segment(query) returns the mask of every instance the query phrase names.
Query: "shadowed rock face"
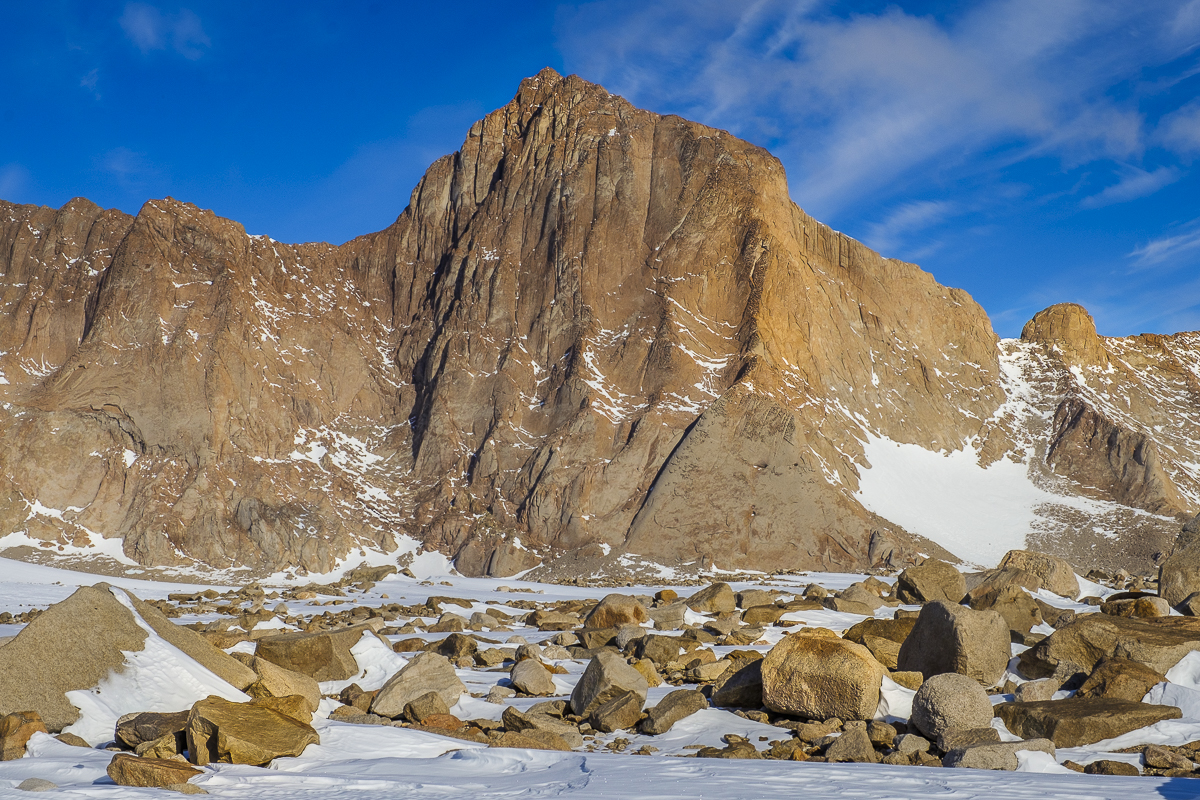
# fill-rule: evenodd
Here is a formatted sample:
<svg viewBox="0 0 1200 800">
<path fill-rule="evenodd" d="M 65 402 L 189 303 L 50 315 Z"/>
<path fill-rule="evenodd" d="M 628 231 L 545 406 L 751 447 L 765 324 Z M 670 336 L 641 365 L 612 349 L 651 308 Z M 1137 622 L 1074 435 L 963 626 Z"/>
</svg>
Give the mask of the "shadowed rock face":
<svg viewBox="0 0 1200 800">
<path fill-rule="evenodd" d="M 325 571 L 362 548 L 392 552 L 412 539 L 451 555 L 464 573 L 509 575 L 545 560 L 576 569 L 624 554 L 661 563 L 747 568 L 864 568 L 877 558 L 944 552 L 865 510 L 855 499 L 865 429 L 933 449 L 954 449 L 982 433 L 989 459 L 1011 450 L 1014 434 L 991 418 L 1004 400 L 996 336 L 979 305 L 910 264 L 887 259 L 813 220 L 790 201 L 781 164 L 765 151 L 709 127 L 640 110 L 596 85 L 548 70 L 523 82 L 514 100 L 473 126 L 460 151 L 434 162 L 392 227 L 341 245 L 290 245 L 247 235 L 239 225 L 176 200 L 149 201 L 135 218 L 76 199 L 60 210 L 0 204 L 0 417 L 0 536 L 21 531 L 4 545 L 43 540 L 65 553 L 120 536 L 125 556 L 139 562 Z M 1171 473 L 1152 473 L 1121 497 L 1132 503 L 1148 491 L 1169 510 Z M 1055 337 L 1077 337 L 1078 319 L 1040 326 L 1037 346 L 1053 361 Z M 1129 486 L 1139 445 L 1118 442 L 1117 488 Z M 1054 468 L 1070 462 L 1072 436 L 1062 436 Z"/>
</svg>

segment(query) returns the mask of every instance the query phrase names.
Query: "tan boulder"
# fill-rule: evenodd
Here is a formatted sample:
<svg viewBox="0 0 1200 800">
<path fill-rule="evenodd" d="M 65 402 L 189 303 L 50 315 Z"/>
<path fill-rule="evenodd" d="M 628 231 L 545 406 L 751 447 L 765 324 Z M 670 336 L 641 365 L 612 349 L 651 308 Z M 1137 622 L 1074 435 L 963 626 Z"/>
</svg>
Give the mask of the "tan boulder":
<svg viewBox="0 0 1200 800">
<path fill-rule="evenodd" d="M 1092 672 L 1079 688 L 1075 696 L 1082 698 L 1111 698 L 1140 702 L 1153 686 L 1167 680 L 1164 675 L 1138 662 L 1118 657 L 1105 657 L 1098 662 Z"/>
<path fill-rule="evenodd" d="M 603 704 L 627 692 L 633 692 L 644 704 L 648 689 L 648 683 L 642 674 L 618 655 L 612 652 L 602 651 L 592 658 L 573 690 L 570 701 L 572 712 L 581 717 L 588 717 Z"/>
<path fill-rule="evenodd" d="M 361 639 L 364 634 L 375 633 L 366 624 L 338 630 L 307 633 L 285 633 L 262 638 L 257 641 L 254 655 L 287 670 L 305 675 L 319 681 L 337 681 L 349 679 L 359 672 L 358 664 L 350 651 Z"/>
<path fill-rule="evenodd" d="M 400 717 L 408 703 L 431 691 L 438 692 L 448 708 L 454 706 L 467 688 L 458 677 L 452 664 L 443 656 L 430 652 L 424 652 L 415 656 L 380 688 L 371 705 L 371 713 L 394 719 Z"/>
<path fill-rule="evenodd" d="M 151 788 L 171 788 L 181 784 L 187 784 L 190 779 L 205 773 L 185 762 L 174 759 L 135 756 L 127 753 L 119 753 L 114 755 L 106 771 L 109 777 L 118 785 Z"/>
<path fill-rule="evenodd" d="M 1090 675 L 1101 658 L 1117 656 L 1131 660 L 1164 674 L 1189 652 L 1200 650 L 1200 618 L 1177 616 L 1149 619 L 1125 618 L 1093 613 L 1081 615 L 1020 655 L 1020 671 L 1026 678 L 1055 677 L 1064 681 L 1078 674 Z"/>
<path fill-rule="evenodd" d="M 597 604 L 585 619 L 583 624 L 584 628 L 620 628 L 625 625 L 639 625 L 649 620 L 649 616 L 645 607 L 631 596 L 613 593 L 606 596 Z"/>
<path fill-rule="evenodd" d="M 898 577 L 896 585 L 896 597 L 905 603 L 923 603 L 942 600 L 957 603 L 961 601 L 966 594 L 966 585 L 964 576 L 950 564 L 935 558 L 928 558 L 920 565 L 906 568 Z"/>
<path fill-rule="evenodd" d="M 898 658 L 898 670 L 921 672 L 927 680 L 934 675 L 950 672 L 964 674 L 986 686 L 993 686 L 1003 675 L 1011 656 L 1009 626 L 1001 615 L 993 611 L 976 611 L 958 604 L 939 601 L 926 604 L 922 609 L 912 630 L 901 647 Z"/>
<path fill-rule="evenodd" d="M 1011 732 L 1024 739 L 1045 738 L 1052 740 L 1056 747 L 1076 747 L 1090 744 L 1118 736 L 1165 720 L 1180 719 L 1183 714 L 1179 708 L 1111 698 L 1071 698 L 1062 700 L 1002 703 L 995 707 L 996 716 L 1000 717 Z"/>
<path fill-rule="evenodd" d="M 136 749 L 143 744 L 159 740 L 167 736 L 175 738 L 177 742 L 176 752 L 182 752 L 186 747 L 186 729 L 191 710 L 175 712 L 136 712 L 125 715 L 119 718 L 115 727 L 114 738 L 117 743 L 129 749 Z"/>
<path fill-rule="evenodd" d="M 255 680 L 253 671 L 214 647 L 195 631 L 175 624 L 154 607 L 137 599 L 130 592 L 101 583 L 78 589 L 65 600 L 55 604 L 31 621 L 14 639 L 0 649 L 0 715 L 28 709 L 37 710 L 48 730 L 57 732 L 79 720 L 79 710 L 66 699 L 66 692 L 93 689 L 112 672 L 121 671 L 126 663 L 125 653 L 144 650 L 147 634 L 128 607 L 113 593 L 118 593 L 130 603 L 145 623 L 160 637 L 238 689 L 243 689 Z"/>
<path fill-rule="evenodd" d="M 266 765 L 275 758 L 285 756 L 299 756 L 309 744 L 319 744 L 319 736 L 311 726 L 280 712 L 250 703 L 233 703 L 218 697 L 210 697 L 195 704 L 190 712 L 186 734 L 190 758 L 196 764 L 203 765 L 213 762 L 256 765 Z"/>
<path fill-rule="evenodd" d="M 48 733 L 47 729 L 37 711 L 11 712 L 0 719 L 0 762 L 22 758 L 25 754 L 28 741 L 37 732 Z"/>
<path fill-rule="evenodd" d="M 843 639 L 807 635 L 798 633 L 784 637 L 767 655 L 761 664 L 762 702 L 769 710 L 811 719 L 863 720 L 872 718 L 879 703 L 881 680 L 886 671 L 866 647 Z"/>
<path fill-rule="evenodd" d="M 1022 550 L 1012 550 L 1007 553 L 999 564 L 999 569 L 1020 569 L 1035 575 L 1042 581 L 1042 588 L 1069 599 L 1076 599 L 1079 595 L 1079 583 L 1072 566 L 1063 559 L 1038 552 Z"/>
<path fill-rule="evenodd" d="M 318 681 L 308 675 L 279 666 L 263 658 L 251 657 L 247 665 L 256 673 L 258 679 L 245 689 L 246 693 L 254 698 L 299 696 L 304 698 L 309 712 L 316 712 L 321 699 L 321 693 Z"/>
<path fill-rule="evenodd" d="M 693 594 L 686 599 L 686 605 L 694 611 L 702 613 L 713 613 L 732 612 L 736 610 L 736 598 L 729 584 L 722 582 L 717 582 Z"/>
<path fill-rule="evenodd" d="M 514 688 L 525 694 L 535 696 L 545 696 L 555 694 L 557 691 L 551 674 L 541 662 L 533 658 L 521 660 L 515 665 L 510 673 L 510 680 Z"/>
</svg>

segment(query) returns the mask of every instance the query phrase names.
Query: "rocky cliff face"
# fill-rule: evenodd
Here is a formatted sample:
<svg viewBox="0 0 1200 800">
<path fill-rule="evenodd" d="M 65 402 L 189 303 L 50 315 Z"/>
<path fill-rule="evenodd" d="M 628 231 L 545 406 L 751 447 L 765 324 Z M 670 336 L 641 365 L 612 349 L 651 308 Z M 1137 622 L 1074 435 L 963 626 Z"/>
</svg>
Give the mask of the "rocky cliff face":
<svg viewBox="0 0 1200 800">
<path fill-rule="evenodd" d="M 322 571 L 371 551 L 401 556 L 419 543 L 453 557 L 462 572 L 507 575 L 536 566 L 559 572 L 653 568 L 860 568 L 938 550 L 938 544 L 870 511 L 857 493 L 871 437 L 947 452 L 978 445 L 982 464 L 1004 458 L 1030 464 L 1030 480 L 1072 496 L 1088 496 L 1160 523 L 1198 504 L 1195 446 L 1200 343 L 1195 336 L 1102 340 L 1078 313 L 1055 306 L 1031 322 L 1023 343 L 999 343 L 979 305 L 910 264 L 889 260 L 813 220 L 791 202 L 780 162 L 760 149 L 703 125 L 639 110 L 598 86 L 547 70 L 523 83 L 513 101 L 473 126 L 461 150 L 432 164 L 395 225 L 342 246 L 281 244 L 174 199 L 150 202 L 133 218 L 76 199 L 60 210 L 0 204 L 0 546 L 83 556 L 99 552 L 138 563 Z M 1051 516 L 1041 535 L 1061 549 L 1082 519 Z M 1183 419 L 1160 404 L 1165 392 L 1192 415 Z"/>
</svg>

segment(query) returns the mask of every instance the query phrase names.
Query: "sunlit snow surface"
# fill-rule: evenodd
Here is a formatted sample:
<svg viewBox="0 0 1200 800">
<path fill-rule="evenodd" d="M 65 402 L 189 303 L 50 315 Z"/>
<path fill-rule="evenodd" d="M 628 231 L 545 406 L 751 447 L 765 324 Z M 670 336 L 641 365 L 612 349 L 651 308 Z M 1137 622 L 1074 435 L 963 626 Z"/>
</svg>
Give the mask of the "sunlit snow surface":
<svg viewBox="0 0 1200 800">
<path fill-rule="evenodd" d="M 1047 755 L 1023 754 L 1020 771 L 1013 773 L 865 765 L 679 758 L 700 745 L 720 746 L 723 735 L 738 734 L 763 749 L 769 739 L 787 738 L 785 731 L 712 707 L 677 723 L 666 735 L 653 737 L 627 731 L 598 737 L 598 746 L 623 736 L 631 742 L 626 754 L 488 749 L 480 745 L 409 729 L 345 724 L 324 719 L 336 704 L 326 699 L 314 723 L 322 739 L 298 758 L 278 759 L 268 768 L 211 764 L 194 781 L 216 798 L 268 798 L 340 800 L 419 798 L 680 798 L 844 800 L 990 799 L 1130 800 L 1134 798 L 1190 798 L 1200 796 L 1200 783 L 1187 779 L 1127 778 L 1073 774 Z M 23 779 L 35 777 L 52 781 L 60 787 L 42 796 L 127 798 L 172 796 L 157 790 L 113 786 L 105 773 L 111 752 L 70 747 L 40 733 L 31 740 L 27 758 L 0 763 L 0 798 L 29 796 L 14 789 Z M 198 666 L 154 636 L 141 654 L 129 654 L 125 672 L 108 678 L 99 695 L 106 708 L 87 710 L 96 720 L 94 739 L 114 714 L 153 703 L 156 691 L 165 704 L 189 704 L 193 695 L 213 690 Z M 352 598 L 355 605 L 418 604 L 434 593 L 464 598 L 473 605 L 462 613 L 494 607 L 519 612 L 509 602 L 534 598 L 543 601 L 602 596 L 610 591 L 645 595 L 659 587 L 591 588 L 445 576 L 450 586 L 393 575 Z M 1200 738 L 1200 654 L 1183 659 L 1148 698 L 1180 706 L 1185 716 L 1105 743 L 1058 752 L 1058 761 L 1114 758 L 1141 764 L 1138 754 L 1113 754 L 1105 750 L 1150 741 L 1177 743 Z M 69 595 L 76 586 L 98 582 L 99 577 L 0 559 L 0 610 L 17 610 L 22 604 L 43 606 Z M 359 684 L 374 686 L 407 662 L 408 654 L 395 654 L 368 635 L 352 650 L 360 663 Z M 810 573 L 764 578 L 767 585 L 791 595 L 812 581 L 838 590 L 864 577 L 850 574 Z M 903 719 L 909 712 L 912 693 L 885 679 L 879 717 Z M 840 632 L 864 617 L 820 609 L 786 615 Z M 463 718 L 499 718 L 505 707 L 465 695 L 451 711 Z M 458 669 L 470 691 L 480 695 L 508 678 L 505 671 Z M 113 580 L 143 598 L 200 588 L 145 581 Z M 580 661 L 560 660 L 566 674 L 554 676 L 560 697 L 568 695 L 586 666 Z M 1095 608 L 1042 592 L 1038 596 L 1084 614 Z M 765 651 L 784 634 L 781 628 L 768 628 L 758 649 Z M 537 643 L 555 634 L 518 627 L 514 632 Z M 323 610 L 304 601 L 288 600 L 294 612 L 309 614 Z M 649 691 L 650 706 L 676 687 L 664 685 Z M 541 698 L 513 698 L 508 704 L 526 710 Z M 660 748 L 653 757 L 630 754 L 643 744 Z M 893 609 L 881 608 L 876 616 L 891 617 Z M 759 584 L 735 583 L 737 591 Z M 719 656 L 735 648 L 714 647 Z M 503 640 L 510 633 L 483 634 Z M 4 626 L 9 636 L 21 626 Z"/>
</svg>

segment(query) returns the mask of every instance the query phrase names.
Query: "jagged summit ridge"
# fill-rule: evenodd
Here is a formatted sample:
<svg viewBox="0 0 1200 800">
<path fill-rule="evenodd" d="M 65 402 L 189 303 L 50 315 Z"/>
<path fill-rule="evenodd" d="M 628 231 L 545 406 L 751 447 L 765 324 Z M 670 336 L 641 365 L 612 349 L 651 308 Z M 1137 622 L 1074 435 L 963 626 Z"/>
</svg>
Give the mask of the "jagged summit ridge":
<svg viewBox="0 0 1200 800">
<path fill-rule="evenodd" d="M 5 204 L 0 208 L 0 360 L 4 450 L 0 458 L 0 546 L 26 545 L 70 554 L 102 545 L 137 562 L 323 571 L 363 550 L 402 553 L 419 543 L 450 555 L 466 573 L 511 574 L 546 561 L 574 570 L 653 564 L 752 568 L 849 568 L 938 548 L 866 509 L 856 497 L 869 435 L 945 452 L 983 441 L 982 458 L 1023 458 L 1065 492 L 1086 491 L 1163 516 L 1196 506 L 1185 458 L 1159 458 L 1139 484 L 1123 453 L 1147 453 L 1145 442 L 1115 447 L 1116 483 L 1096 484 L 1090 445 L 1071 445 L 1078 422 L 1037 428 L 1047 410 L 1006 418 L 1013 397 L 1002 372 L 1005 355 L 982 309 L 963 291 L 943 287 L 916 266 L 882 257 L 811 219 L 789 199 L 783 168 L 773 156 L 720 130 L 638 109 L 594 84 L 546 70 L 522 83 L 513 101 L 473 125 L 460 151 L 433 163 L 394 225 L 341 246 L 280 244 L 178 200 L 150 201 L 135 218 L 76 200 L 57 210 Z M 1030 404 L 1079 401 L 1131 435 L 1166 443 L 1145 421 L 1170 380 L 1154 362 L 1130 360 L 1120 382 L 1156 376 L 1140 407 L 1116 413 L 1071 380 L 1124 346 L 1096 337 L 1086 312 L 1054 307 L 1031 321 L 1026 344 L 1042 366 Z M 1178 376 L 1198 374 L 1195 339 L 1171 339 Z M 1198 429 L 1188 423 L 1169 444 L 1178 450 Z"/>
</svg>

